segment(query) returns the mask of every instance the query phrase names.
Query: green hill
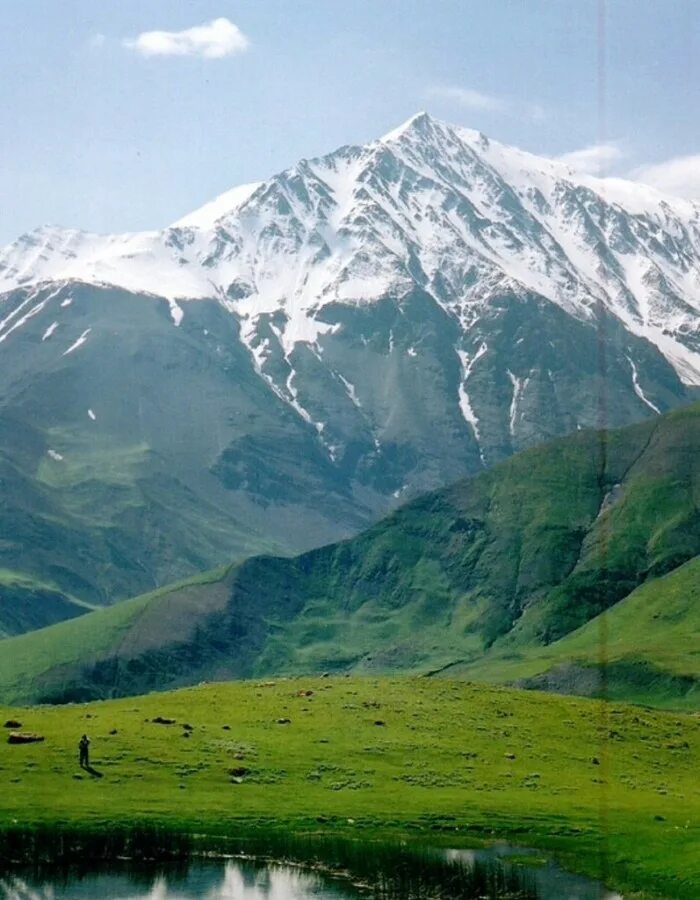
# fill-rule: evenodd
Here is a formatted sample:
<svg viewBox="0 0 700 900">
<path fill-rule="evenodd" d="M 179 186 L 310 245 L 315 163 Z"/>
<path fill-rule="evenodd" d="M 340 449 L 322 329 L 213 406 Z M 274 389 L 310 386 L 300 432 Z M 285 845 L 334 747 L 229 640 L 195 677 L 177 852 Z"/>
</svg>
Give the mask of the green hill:
<svg viewBox="0 0 700 900">
<path fill-rule="evenodd" d="M 474 663 L 450 666 L 443 674 L 493 682 L 506 682 L 553 691 L 631 699 L 649 703 L 697 708 L 700 704 L 700 556 L 665 576 L 646 582 L 608 611 L 562 639 L 546 647 L 526 648 L 518 652 L 495 653 Z"/>
<path fill-rule="evenodd" d="M 700 554 L 699 478 L 700 406 L 693 406 L 640 425 L 606 433 L 588 431 L 521 454 L 452 488 L 423 496 L 355 538 L 291 558 L 264 556 L 251 558 L 198 584 L 187 584 L 5 642 L 0 663 L 0 694 L 8 700 L 65 700 L 120 695 L 214 679 L 312 671 L 467 671 L 473 677 L 504 678 L 509 659 L 514 679 L 533 678 L 581 651 L 561 640 L 609 609 L 610 642 L 625 640 L 624 598 L 645 608 L 676 583 L 662 577 Z M 680 671 L 642 647 L 635 659 L 682 679 L 670 688 L 675 696 L 693 695 L 698 658 L 688 653 Z M 673 643 L 672 623 L 661 617 L 652 620 L 647 644 Z M 586 660 L 595 666 L 597 637 L 590 629 Z M 682 621 L 695 614 L 687 609 L 678 613 Z"/>
</svg>

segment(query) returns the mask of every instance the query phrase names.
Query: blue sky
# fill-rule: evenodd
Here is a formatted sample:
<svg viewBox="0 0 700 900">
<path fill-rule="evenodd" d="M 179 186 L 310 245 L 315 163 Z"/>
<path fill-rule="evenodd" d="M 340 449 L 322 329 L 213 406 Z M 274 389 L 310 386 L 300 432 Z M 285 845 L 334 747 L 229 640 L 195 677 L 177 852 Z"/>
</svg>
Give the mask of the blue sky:
<svg viewBox="0 0 700 900">
<path fill-rule="evenodd" d="M 700 3 L 691 0 L 307 0 L 39 0 L 3 3 L 0 36 L 0 243 L 45 222 L 108 232 L 161 227 L 238 183 L 261 179 L 301 159 L 379 136 L 421 109 L 446 120 L 477 128 L 492 137 L 545 155 L 578 154 L 570 158 L 583 168 L 633 176 L 678 193 L 700 197 Z M 603 108 L 599 102 L 601 8 L 606 40 Z"/>
</svg>

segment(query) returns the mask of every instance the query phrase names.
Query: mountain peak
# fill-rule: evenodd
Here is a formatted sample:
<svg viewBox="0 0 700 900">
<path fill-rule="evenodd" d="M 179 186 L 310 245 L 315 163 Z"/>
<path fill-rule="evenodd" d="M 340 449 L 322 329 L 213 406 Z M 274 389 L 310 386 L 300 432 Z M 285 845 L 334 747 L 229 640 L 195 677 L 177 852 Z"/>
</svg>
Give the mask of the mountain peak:
<svg viewBox="0 0 700 900">
<path fill-rule="evenodd" d="M 380 142 L 384 143 L 393 141 L 408 133 L 427 133 L 438 122 L 425 111 L 419 111 L 400 125 L 388 132 L 380 138 Z"/>
<path fill-rule="evenodd" d="M 479 131 L 462 126 L 454 125 L 432 116 L 427 111 L 420 111 L 379 139 L 381 143 L 391 143 L 405 137 L 416 137 L 422 139 L 448 139 L 457 140 L 467 144 L 472 147 L 477 147 L 481 150 L 487 149 L 491 143 L 488 137 Z"/>
<path fill-rule="evenodd" d="M 561 161 L 545 158 L 490 140 L 477 131 L 451 125 L 420 111 L 377 141 L 342 148 L 321 158 L 304 160 L 266 181 L 234 188 L 160 232 L 104 236 L 48 228 L 0 250 L 0 291 L 47 281 L 76 280 L 94 284 L 108 284 L 177 301 L 225 298 L 230 312 L 247 320 L 251 337 L 265 316 L 282 314 L 286 319 L 277 336 L 287 355 L 297 343 L 313 343 L 330 328 L 317 313 L 328 303 L 370 303 L 389 295 L 403 296 L 419 285 L 460 322 L 474 322 L 499 290 L 534 294 L 583 320 L 600 302 L 632 332 L 657 345 L 686 382 L 700 385 L 700 357 L 696 335 L 700 333 L 700 220 L 697 206 L 634 183 L 574 173 Z"/>
</svg>

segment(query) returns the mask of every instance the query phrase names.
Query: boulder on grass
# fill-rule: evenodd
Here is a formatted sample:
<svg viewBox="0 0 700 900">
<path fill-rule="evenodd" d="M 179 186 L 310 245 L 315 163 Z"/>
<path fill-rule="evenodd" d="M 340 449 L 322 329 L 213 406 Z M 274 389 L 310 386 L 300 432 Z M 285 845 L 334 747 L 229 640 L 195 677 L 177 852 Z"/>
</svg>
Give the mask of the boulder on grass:
<svg viewBox="0 0 700 900">
<path fill-rule="evenodd" d="M 30 732 L 14 732 L 14 731 L 9 734 L 8 739 L 8 744 L 27 744 L 41 742 L 45 740 L 44 736 Z"/>
</svg>

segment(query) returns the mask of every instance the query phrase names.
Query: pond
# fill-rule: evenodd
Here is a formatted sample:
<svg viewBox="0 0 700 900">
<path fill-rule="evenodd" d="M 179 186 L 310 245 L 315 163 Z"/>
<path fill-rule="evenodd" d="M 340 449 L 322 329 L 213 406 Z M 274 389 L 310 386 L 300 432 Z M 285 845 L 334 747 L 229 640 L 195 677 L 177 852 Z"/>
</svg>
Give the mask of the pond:
<svg viewBox="0 0 700 900">
<path fill-rule="evenodd" d="M 568 873 L 552 863 L 529 866 L 522 864 L 522 857 L 528 852 L 503 844 L 484 850 L 460 850 L 436 851 L 436 866 L 426 866 L 426 857 L 417 858 L 415 868 L 403 855 L 401 864 L 388 871 L 381 863 L 372 874 L 370 867 L 355 877 L 365 885 L 353 883 L 353 877 L 330 875 L 315 868 L 238 859 L 200 860 L 176 863 L 119 862 L 102 864 L 88 868 L 76 865 L 47 867 L 32 870 L 18 869 L 0 876 L 0 897 L 5 900 L 174 900 L 339 900 L 366 897 L 406 900 L 445 898 L 456 900 L 479 897 L 531 900 L 621 900 L 620 896 L 610 892 L 594 881 Z M 508 863 L 508 857 L 518 853 L 519 864 Z"/>
<path fill-rule="evenodd" d="M 5 900 L 117 900 L 228 900 L 308 900 L 344 900 L 361 896 L 356 889 L 316 873 L 287 866 L 268 865 L 229 860 L 165 865 L 125 864 L 87 873 L 73 867 L 48 874 L 31 874 L 19 873 L 0 880 L 0 896 Z"/>
<path fill-rule="evenodd" d="M 550 859 L 541 864 L 529 866 L 521 863 L 529 856 L 540 857 L 535 851 L 525 848 L 520 848 L 504 843 L 499 843 L 486 849 L 476 850 L 449 850 L 446 854 L 448 859 L 461 861 L 467 865 L 482 862 L 497 860 L 507 869 L 512 868 L 526 872 L 538 900 L 623 900 L 621 895 L 608 889 L 595 880 L 568 872 Z M 516 856 L 520 859 L 520 863 L 517 867 L 508 863 L 508 859 Z"/>
</svg>

